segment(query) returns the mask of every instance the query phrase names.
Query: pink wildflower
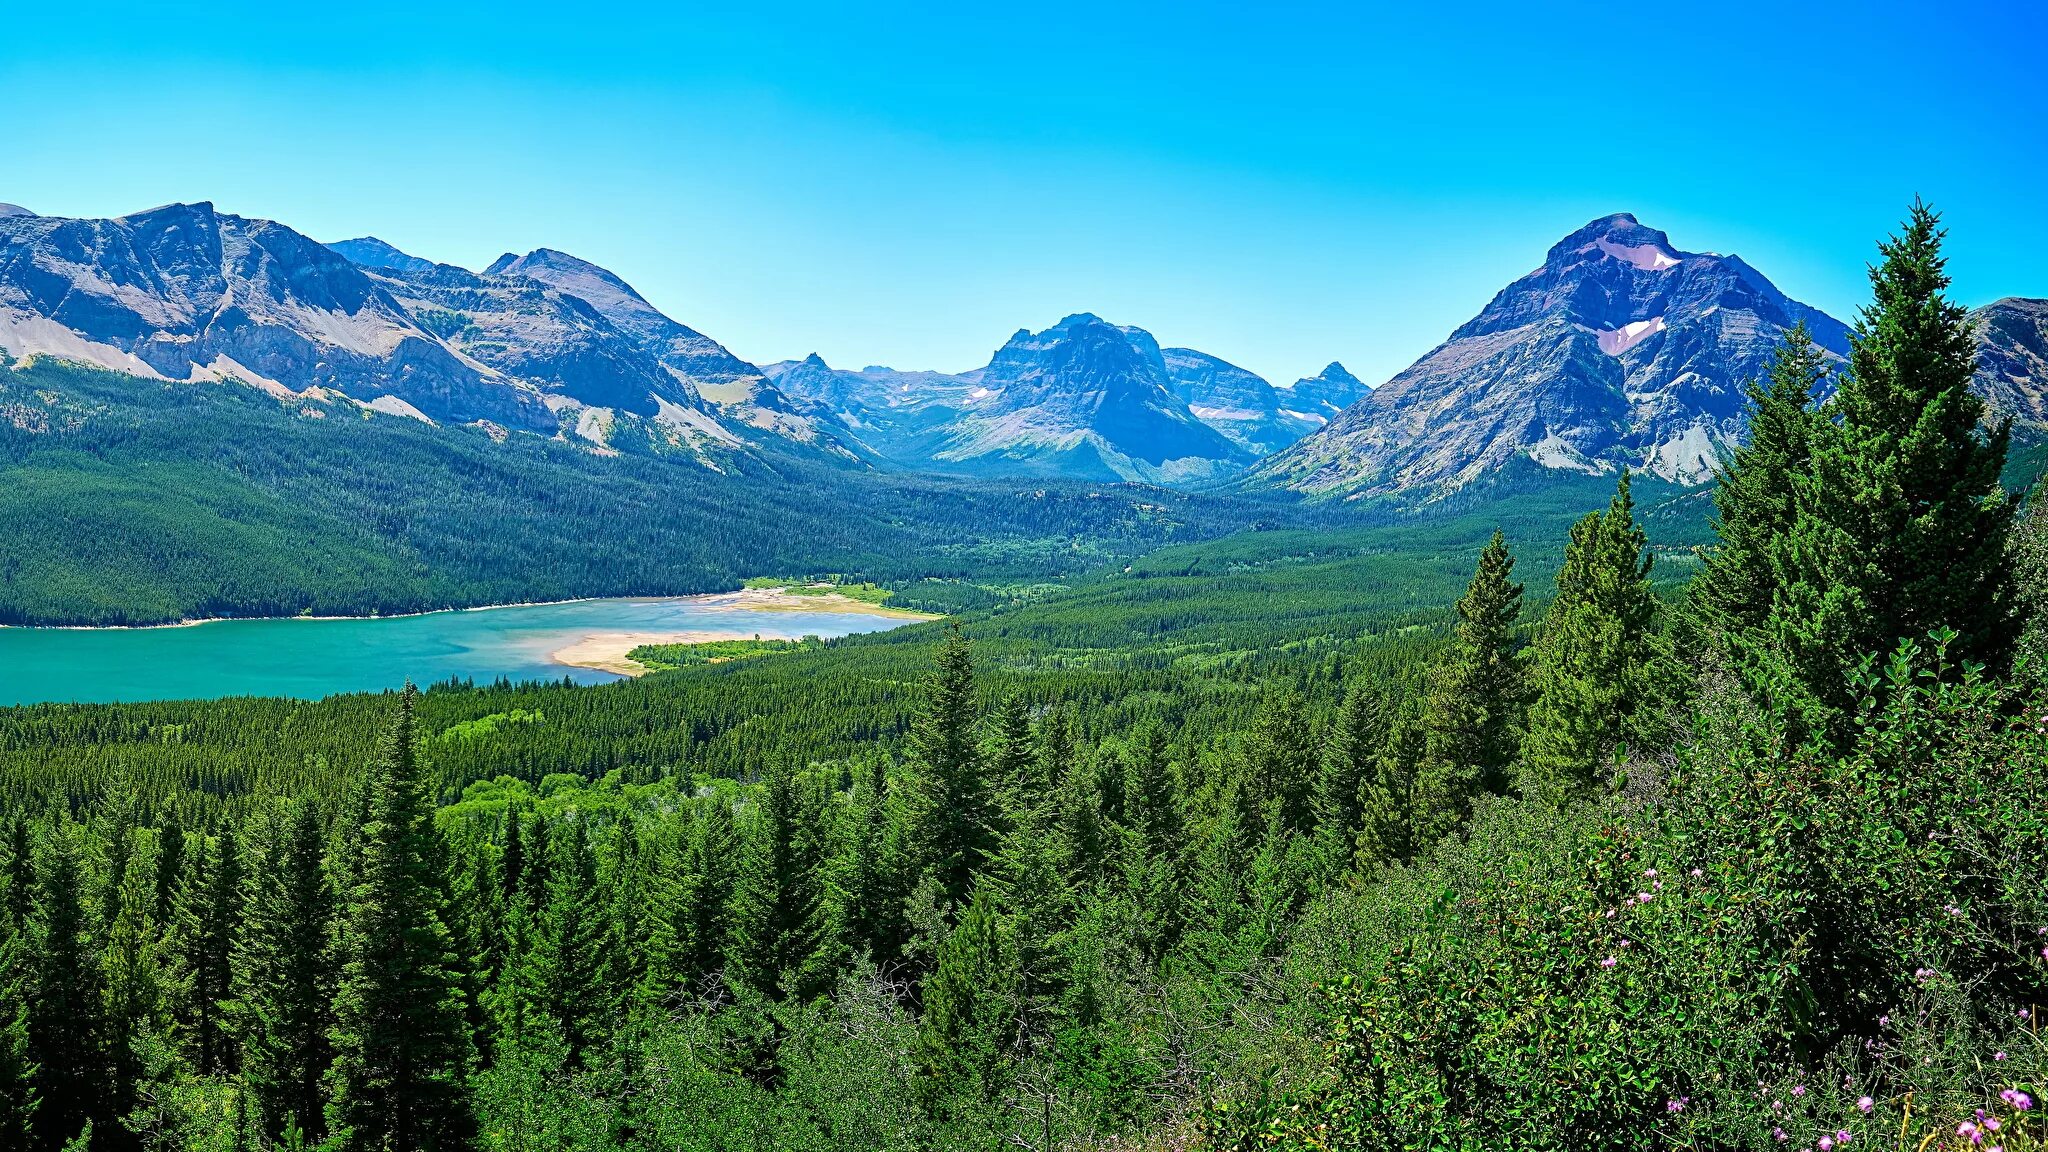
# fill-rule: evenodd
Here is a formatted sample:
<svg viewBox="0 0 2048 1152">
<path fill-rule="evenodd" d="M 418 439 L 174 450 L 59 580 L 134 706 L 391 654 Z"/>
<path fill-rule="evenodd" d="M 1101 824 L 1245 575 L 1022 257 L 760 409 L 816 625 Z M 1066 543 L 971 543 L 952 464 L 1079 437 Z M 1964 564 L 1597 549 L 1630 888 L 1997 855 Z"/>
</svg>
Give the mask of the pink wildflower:
<svg viewBox="0 0 2048 1152">
<path fill-rule="evenodd" d="M 1857 1102 L 1857 1106 L 1861 1112 L 1868 1114 L 1873 1110 L 1874 1105 L 1874 1101 L 1872 1097 L 1866 1095 L 1859 1098 Z"/>
</svg>

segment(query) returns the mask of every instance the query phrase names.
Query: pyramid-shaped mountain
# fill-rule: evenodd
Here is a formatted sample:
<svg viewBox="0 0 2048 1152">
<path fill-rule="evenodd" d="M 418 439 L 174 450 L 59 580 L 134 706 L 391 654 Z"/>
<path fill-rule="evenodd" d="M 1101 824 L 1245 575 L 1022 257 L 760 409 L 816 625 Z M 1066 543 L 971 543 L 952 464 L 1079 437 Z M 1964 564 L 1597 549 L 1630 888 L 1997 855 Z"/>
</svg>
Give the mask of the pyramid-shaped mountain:
<svg viewBox="0 0 2048 1152">
<path fill-rule="evenodd" d="M 1681 251 L 1665 235 L 1625 213 L 1594 220 L 1553 246 L 1540 267 L 1512 283 L 1440 346 L 1313 434 L 1260 466 L 1248 483 L 1323 496 L 1448 491 L 1521 458 L 1547 468 L 1597 473 L 1628 467 L 1683 483 L 1703 482 L 1742 433 L 1743 384 L 1763 374 L 1785 331 L 1803 322 L 1820 345 L 1838 356 L 1847 352 L 1848 330 L 1832 317 L 1788 297 L 1739 257 Z"/>
</svg>

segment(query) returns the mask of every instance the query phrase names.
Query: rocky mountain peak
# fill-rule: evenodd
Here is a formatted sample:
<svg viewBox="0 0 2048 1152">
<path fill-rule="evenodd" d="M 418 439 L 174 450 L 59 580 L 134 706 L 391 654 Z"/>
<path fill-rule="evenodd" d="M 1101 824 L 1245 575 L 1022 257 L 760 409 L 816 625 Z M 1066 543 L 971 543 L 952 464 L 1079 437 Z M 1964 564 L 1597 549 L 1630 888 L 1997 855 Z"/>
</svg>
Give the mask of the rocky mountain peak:
<svg viewBox="0 0 2048 1152">
<path fill-rule="evenodd" d="M 1751 266 L 1733 257 L 1684 251 L 1629 213 L 1596 218 L 1551 246 L 1542 266 L 1505 287 L 1438 348 L 1260 470 L 1283 486 L 1321 493 L 1376 493 L 1457 488 L 1519 457 L 1546 468 L 1599 473 L 1628 466 L 1683 483 L 1703 482 L 1742 433 L 1742 386 L 1763 373 L 1785 331 L 1803 321 L 1821 347 L 1840 356 L 1847 352 L 1847 330 L 1840 322 L 1786 296 Z"/>
<path fill-rule="evenodd" d="M 363 267 L 408 272 L 426 272 L 436 268 L 435 262 L 411 255 L 376 237 L 365 236 L 343 241 L 331 242 L 326 246 L 352 262 Z"/>
<path fill-rule="evenodd" d="M 19 205 L 8 203 L 0 203 L 0 217 L 34 217 L 35 213 Z"/>
</svg>

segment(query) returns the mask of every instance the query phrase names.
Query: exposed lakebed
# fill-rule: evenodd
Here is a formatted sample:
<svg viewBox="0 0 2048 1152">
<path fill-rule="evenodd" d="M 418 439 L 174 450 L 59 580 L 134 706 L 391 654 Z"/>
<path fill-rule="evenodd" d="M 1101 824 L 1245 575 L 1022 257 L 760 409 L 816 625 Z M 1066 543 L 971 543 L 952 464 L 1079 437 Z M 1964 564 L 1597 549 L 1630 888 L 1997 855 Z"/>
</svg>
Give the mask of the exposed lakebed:
<svg viewBox="0 0 2048 1152">
<path fill-rule="evenodd" d="M 636 645 L 753 638 L 831 637 L 885 630 L 926 618 L 842 598 L 752 589 L 741 592 L 681 597 L 604 599 L 451 611 L 387 618 L 223 620 L 160 628 L 114 629 L 0 628 L 0 706 L 47 702 L 112 702 L 256 695 L 306 698 L 398 687 L 407 679 L 424 685 L 453 678 L 606 682 L 640 670 L 625 656 Z"/>
</svg>

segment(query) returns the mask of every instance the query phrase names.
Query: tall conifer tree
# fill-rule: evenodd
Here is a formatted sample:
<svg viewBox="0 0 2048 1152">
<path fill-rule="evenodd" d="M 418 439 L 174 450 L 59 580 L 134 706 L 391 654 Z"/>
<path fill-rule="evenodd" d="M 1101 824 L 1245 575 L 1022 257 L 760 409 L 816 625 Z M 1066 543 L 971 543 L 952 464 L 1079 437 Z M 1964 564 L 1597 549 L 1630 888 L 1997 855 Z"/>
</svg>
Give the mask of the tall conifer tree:
<svg viewBox="0 0 2048 1152">
<path fill-rule="evenodd" d="M 468 1080 L 473 1054 L 464 1017 L 461 983 L 443 915 L 446 896 L 441 868 L 442 851 L 420 775 L 414 717 L 416 690 L 408 683 L 369 777 L 358 860 L 338 942 L 339 986 L 336 998 L 328 1123 L 337 1148 L 345 1152 L 381 1152 L 388 1149 L 453 1152 L 472 1146 L 475 1133 Z"/>
<path fill-rule="evenodd" d="M 1423 805 L 1438 823 L 1462 822 L 1478 793 L 1506 791 L 1510 766 L 1517 753 L 1525 694 L 1523 662 L 1512 637 L 1521 609 L 1522 586 L 1511 579 L 1514 560 L 1498 530 L 1481 553 L 1471 582 L 1456 606 L 1457 620 L 1453 643 L 1433 671 L 1422 715 L 1423 756 L 1418 767 L 1417 786 Z"/>
<path fill-rule="evenodd" d="M 318 807 L 301 799 L 276 821 L 248 878 L 247 920 L 238 944 L 236 971 L 246 1082 L 255 1097 L 259 1118 L 268 1139 L 277 1140 L 289 1126 L 316 1141 L 324 1130 L 322 1083 L 331 1060 L 329 1033 L 335 980 L 329 943 L 335 909 L 324 865 L 325 836 Z"/>
<path fill-rule="evenodd" d="M 36 1121 L 37 1144 L 44 1149 L 57 1149 L 96 1118 L 107 1123 L 105 1036 L 100 969 L 92 950 L 87 915 L 81 899 L 82 883 L 77 829 L 67 823 L 44 829 L 38 848 L 36 896 L 30 937 L 29 1056 L 36 1068 L 33 1084 L 40 1103 Z"/>
<path fill-rule="evenodd" d="M 918 875 L 936 882 L 938 896 L 955 909 L 964 904 L 974 874 L 982 869 L 995 846 L 991 830 L 997 814 L 975 739 L 976 712 L 970 647 L 956 625 L 947 633 L 911 736 L 911 758 L 917 792 Z"/>
<path fill-rule="evenodd" d="M 1658 707 L 1656 653 L 1652 631 L 1657 606 L 1648 579 L 1651 566 L 1645 534 L 1634 518 L 1629 479 L 1624 472 L 1607 511 L 1587 515 L 1573 526 L 1553 601 L 1536 645 L 1535 698 L 1523 758 L 1537 786 L 1562 793 L 1583 792 L 1605 782 L 1604 769 L 1618 747 L 1641 739 L 1650 729 L 1646 722 Z"/>
<path fill-rule="evenodd" d="M 1998 484 L 2008 445 L 2007 426 L 1982 433 L 1983 403 L 1970 389 L 1978 364 L 1965 310 L 1946 298 L 1947 278 L 1937 214 L 1916 201 L 1901 233 L 1880 245 L 1881 261 L 1869 271 L 1874 297 L 1854 328 L 1849 368 L 1814 432 L 1810 475 L 1803 481 L 1773 630 L 1808 690 L 1838 725 L 1849 706 L 1848 672 L 1862 659 L 1945 626 L 1957 632 L 1950 656 L 2003 668 L 2017 639 L 2016 600 L 2005 555 L 2014 509 Z"/>
<path fill-rule="evenodd" d="M 1809 472 L 1818 416 L 1812 406 L 1828 382 L 1828 358 L 1801 323 L 1787 334 L 1765 379 L 1746 384 L 1746 441 L 1719 474 L 1715 491 L 1717 546 L 1702 553 L 1702 569 L 1689 586 L 1686 625 L 1701 640 L 1717 640 L 1739 658 L 1765 641 L 1764 632 L 1777 596 L 1785 543 L 1798 516 L 1797 489 Z"/>
</svg>

